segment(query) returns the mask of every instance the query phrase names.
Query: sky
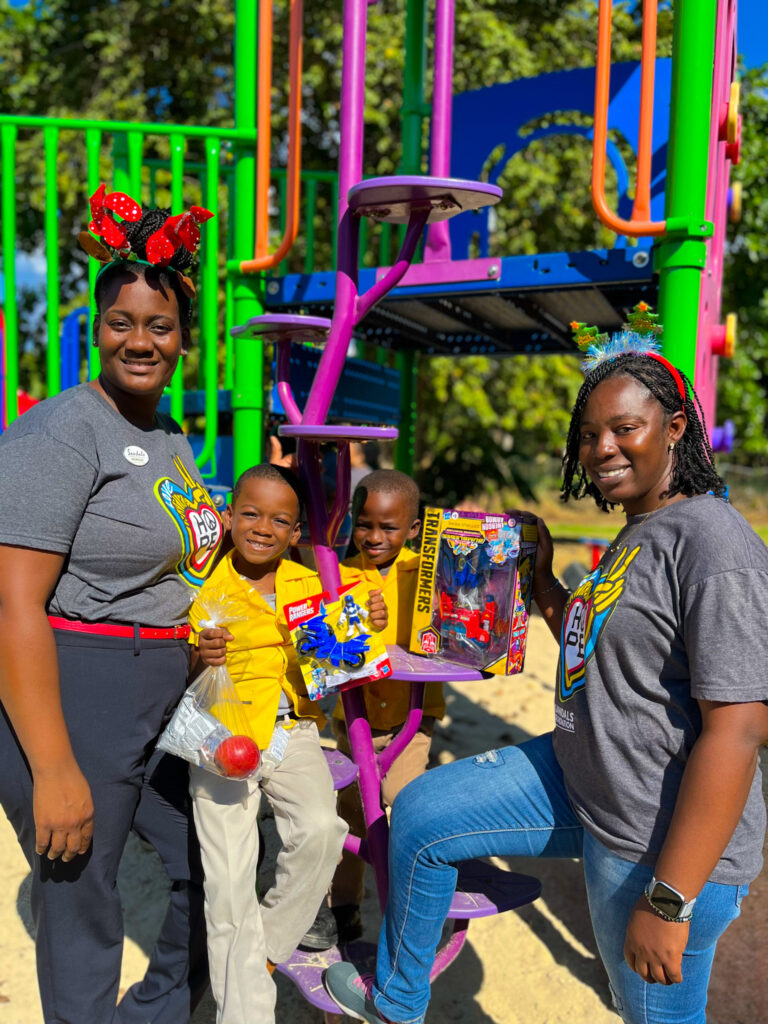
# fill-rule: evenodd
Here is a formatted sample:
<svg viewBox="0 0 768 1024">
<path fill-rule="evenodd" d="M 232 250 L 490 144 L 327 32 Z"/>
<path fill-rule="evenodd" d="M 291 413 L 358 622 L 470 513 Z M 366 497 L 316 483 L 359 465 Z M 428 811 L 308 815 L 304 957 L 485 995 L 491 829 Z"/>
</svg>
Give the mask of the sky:
<svg viewBox="0 0 768 1024">
<path fill-rule="evenodd" d="M 737 14 L 738 18 L 737 27 L 737 33 L 738 51 L 743 57 L 747 67 L 757 66 L 768 62 L 768 21 L 765 0 L 738 0 Z"/>
</svg>

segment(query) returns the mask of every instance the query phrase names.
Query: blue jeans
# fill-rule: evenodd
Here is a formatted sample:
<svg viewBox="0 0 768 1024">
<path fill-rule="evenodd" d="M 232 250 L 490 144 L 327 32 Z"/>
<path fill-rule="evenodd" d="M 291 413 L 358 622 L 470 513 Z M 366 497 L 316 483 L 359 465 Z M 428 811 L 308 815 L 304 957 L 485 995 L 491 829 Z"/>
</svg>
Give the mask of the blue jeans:
<svg viewBox="0 0 768 1024">
<path fill-rule="evenodd" d="M 624 937 L 631 910 L 652 875 L 652 868 L 617 857 L 582 828 L 571 807 L 552 745 L 552 734 L 439 767 L 415 779 L 396 799 L 392 815 L 390 841 L 390 890 L 379 942 L 374 1000 L 379 1012 L 399 1024 L 422 1024 L 430 996 L 430 972 L 457 880 L 456 863 L 470 858 L 496 856 L 583 858 L 590 913 L 599 951 L 607 971 L 615 1005 L 626 1024 L 705 1024 L 706 994 L 716 943 L 725 928 L 737 917 L 747 887 L 708 883 L 699 895 L 683 963 L 683 983 L 674 986 L 648 985 L 623 962 Z"/>
</svg>

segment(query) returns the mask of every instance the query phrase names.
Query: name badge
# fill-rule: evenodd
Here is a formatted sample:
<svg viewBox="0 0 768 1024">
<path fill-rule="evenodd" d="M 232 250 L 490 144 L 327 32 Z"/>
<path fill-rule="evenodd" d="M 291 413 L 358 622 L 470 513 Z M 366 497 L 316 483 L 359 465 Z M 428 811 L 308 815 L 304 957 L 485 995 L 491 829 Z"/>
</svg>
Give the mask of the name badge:
<svg viewBox="0 0 768 1024">
<path fill-rule="evenodd" d="M 123 454 L 124 458 L 130 463 L 136 466 L 143 466 L 147 464 L 149 460 L 149 454 L 140 447 L 133 445 L 129 445 L 124 449 Z"/>
</svg>

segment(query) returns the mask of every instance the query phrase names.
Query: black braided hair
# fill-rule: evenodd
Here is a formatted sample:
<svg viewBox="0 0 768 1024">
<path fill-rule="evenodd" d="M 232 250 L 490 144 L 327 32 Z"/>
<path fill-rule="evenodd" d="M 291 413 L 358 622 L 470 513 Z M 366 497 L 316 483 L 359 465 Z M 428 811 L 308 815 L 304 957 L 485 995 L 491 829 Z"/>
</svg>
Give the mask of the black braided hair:
<svg viewBox="0 0 768 1024">
<path fill-rule="evenodd" d="M 117 261 L 107 267 L 97 280 L 94 293 L 97 307 L 101 313 L 101 304 L 110 281 L 119 270 L 129 270 L 137 276 L 146 276 L 148 272 L 152 281 L 161 281 L 172 289 L 177 297 L 180 319 L 183 326 L 189 326 L 191 319 L 192 303 L 190 297 L 185 294 L 174 271 L 186 272 L 195 264 L 195 258 L 183 244 L 175 252 L 167 267 L 151 267 L 132 261 Z M 142 215 L 139 221 L 134 222 L 124 221 L 120 223 L 125 232 L 133 253 L 141 260 L 147 260 L 146 245 L 151 235 L 161 228 L 172 214 L 169 209 L 142 207 Z"/>
<path fill-rule="evenodd" d="M 590 495 L 603 511 L 613 508 L 615 503 L 608 502 L 587 475 L 579 461 L 581 420 L 588 398 L 598 384 L 611 377 L 623 376 L 632 378 L 644 386 L 659 403 L 667 418 L 681 409 L 681 399 L 676 382 L 667 368 L 655 359 L 643 355 L 627 354 L 604 361 L 587 374 L 579 392 L 572 412 L 566 448 L 563 458 L 563 482 L 561 488 L 561 500 L 567 502 L 571 497 L 578 499 Z M 680 494 L 689 496 L 711 492 L 720 497 L 725 496 L 726 486 L 717 472 L 700 401 L 686 375 L 679 371 L 686 387 L 686 395 L 683 407 L 687 418 L 687 426 L 674 451 L 671 482 L 665 498 Z"/>
</svg>

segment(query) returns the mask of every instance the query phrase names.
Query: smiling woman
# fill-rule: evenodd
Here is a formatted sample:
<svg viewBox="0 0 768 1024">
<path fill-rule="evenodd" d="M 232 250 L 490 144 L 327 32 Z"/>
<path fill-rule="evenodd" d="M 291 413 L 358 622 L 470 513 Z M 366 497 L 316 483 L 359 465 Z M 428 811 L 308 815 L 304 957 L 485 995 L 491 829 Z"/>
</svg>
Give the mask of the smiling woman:
<svg viewBox="0 0 768 1024">
<path fill-rule="evenodd" d="M 128 197 L 102 188 L 91 198 L 92 228 L 109 247 L 83 232 L 84 248 L 104 263 L 97 280 L 94 340 L 102 356 L 100 376 L 36 405 L 2 434 L 0 451 L 0 799 L 31 867 L 39 984 L 44 1018 L 104 1024 L 144 1024 L 148 1019 L 187 1020 L 207 981 L 200 867 L 189 815 L 188 780 L 184 762 L 154 754 L 155 741 L 184 690 L 188 670 L 187 613 L 195 590 L 206 576 L 222 536 L 220 520 L 199 476 L 189 445 L 177 424 L 157 411 L 159 399 L 188 343 L 192 253 L 182 243 L 181 234 L 195 247 L 195 227 L 162 211 L 144 211 Z M 123 932 L 116 870 L 130 829 L 154 845 L 173 883 L 168 914 L 145 977 L 117 1003 Z"/>
</svg>

